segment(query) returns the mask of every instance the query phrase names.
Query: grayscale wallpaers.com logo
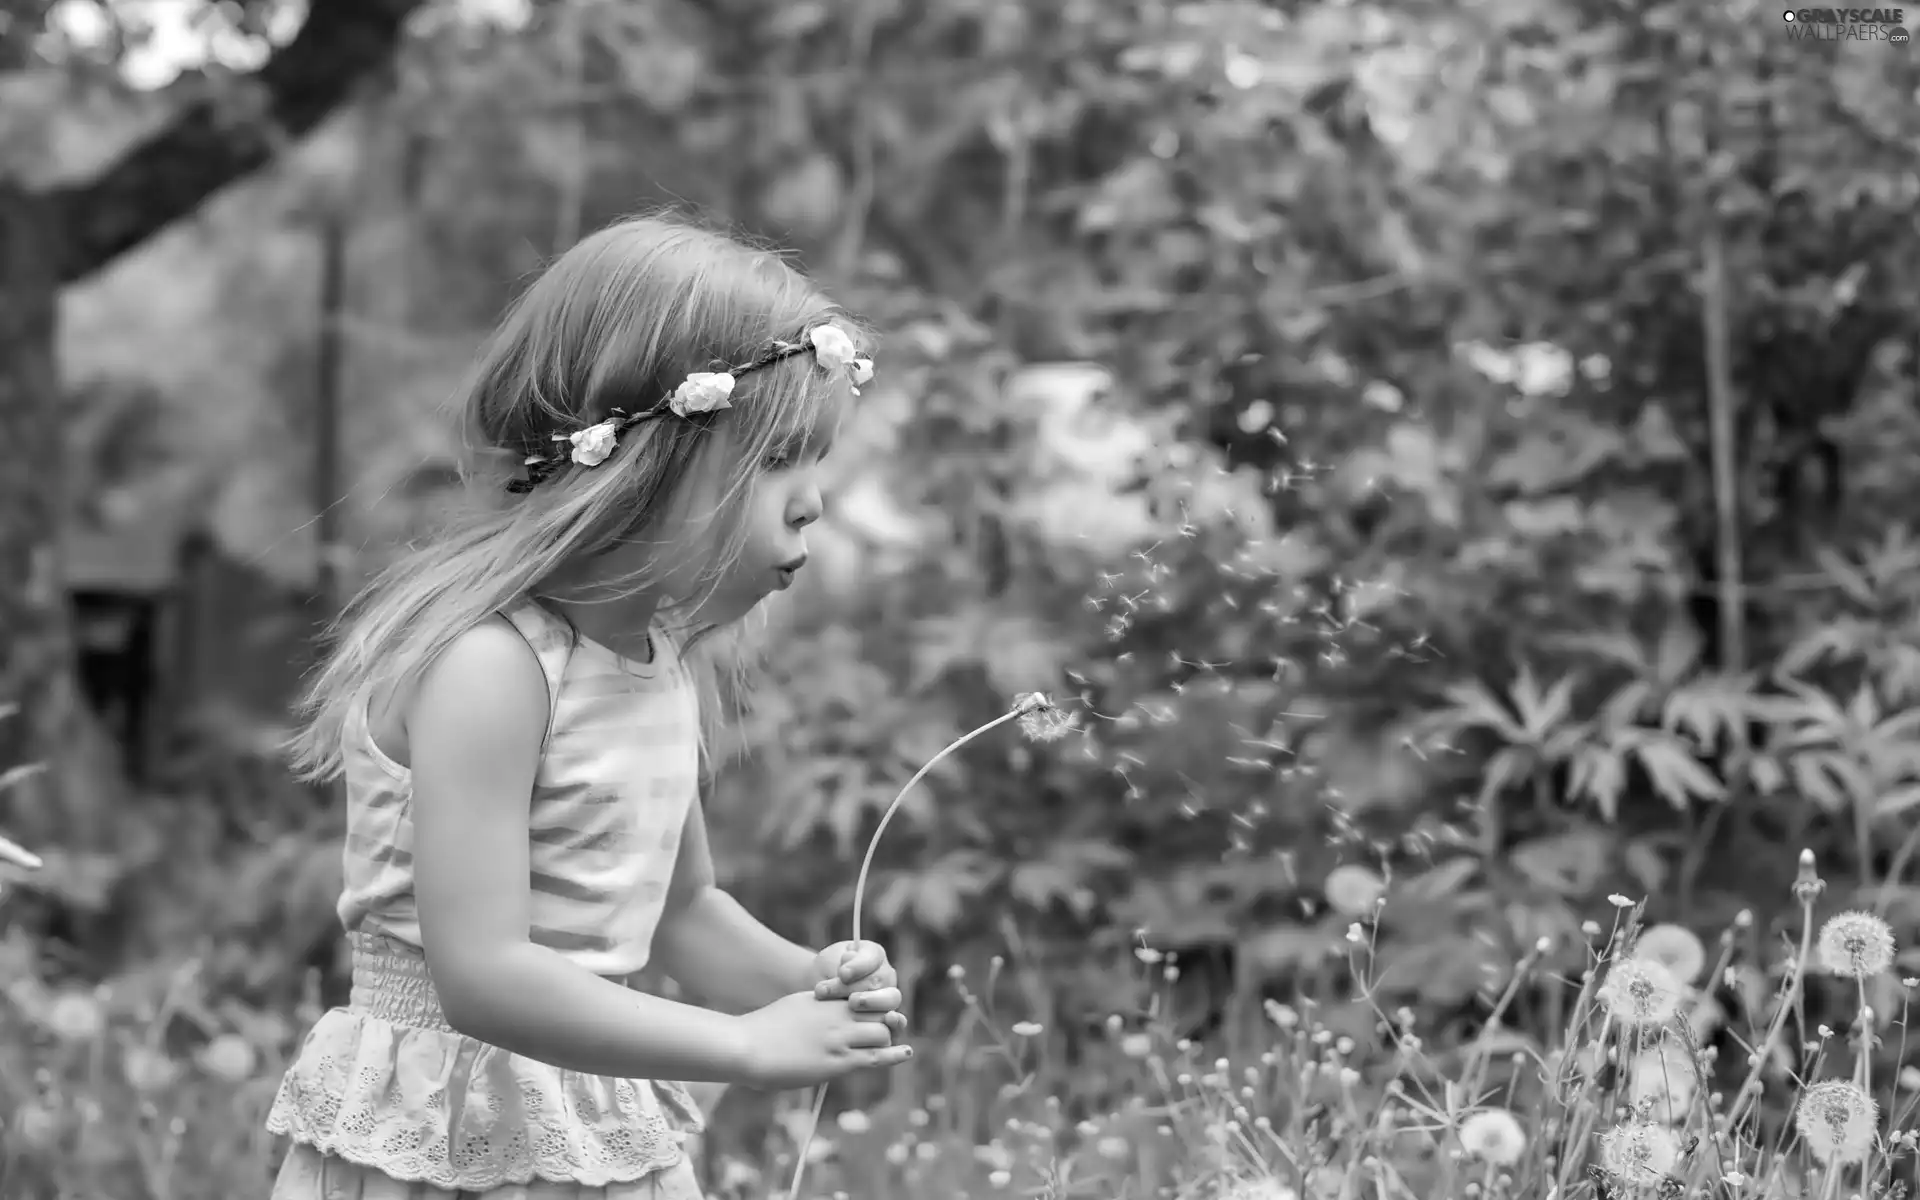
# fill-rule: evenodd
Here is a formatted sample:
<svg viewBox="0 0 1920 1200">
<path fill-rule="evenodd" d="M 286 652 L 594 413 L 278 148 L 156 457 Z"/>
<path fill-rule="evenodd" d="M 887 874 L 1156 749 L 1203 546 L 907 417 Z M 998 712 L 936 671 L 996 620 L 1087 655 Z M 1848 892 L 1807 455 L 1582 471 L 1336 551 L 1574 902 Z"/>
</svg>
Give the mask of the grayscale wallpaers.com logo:
<svg viewBox="0 0 1920 1200">
<path fill-rule="evenodd" d="M 1795 40 L 1844 41 L 1879 41 L 1906 45 L 1910 39 L 1905 24 L 1904 8 L 1862 9 L 1804 8 L 1784 11 L 1783 16 L 1789 37 Z"/>
</svg>

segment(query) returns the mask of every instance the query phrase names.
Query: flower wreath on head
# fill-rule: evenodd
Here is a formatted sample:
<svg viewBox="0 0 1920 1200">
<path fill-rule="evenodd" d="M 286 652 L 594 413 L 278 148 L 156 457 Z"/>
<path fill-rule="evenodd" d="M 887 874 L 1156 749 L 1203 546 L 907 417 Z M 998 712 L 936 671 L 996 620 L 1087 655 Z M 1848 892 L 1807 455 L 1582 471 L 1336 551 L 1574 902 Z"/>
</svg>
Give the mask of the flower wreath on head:
<svg viewBox="0 0 1920 1200">
<path fill-rule="evenodd" d="M 551 435 L 556 447 L 548 452 L 528 455 L 522 462 L 527 476 L 508 482 L 508 491 L 524 494 L 571 463 L 587 467 L 598 466 L 614 453 L 620 435 L 642 422 L 667 414 L 689 418 L 731 407 L 731 395 L 737 378 L 795 355 L 812 352 L 820 365 L 830 370 L 847 370 L 856 390 L 872 379 L 873 362 L 858 356 L 852 336 L 835 324 L 826 323 L 810 327 L 798 342 L 777 339 L 750 362 L 716 371 L 696 372 L 687 376 L 666 399 L 645 410 L 631 413 L 616 407 L 609 418 L 576 431 Z"/>
</svg>

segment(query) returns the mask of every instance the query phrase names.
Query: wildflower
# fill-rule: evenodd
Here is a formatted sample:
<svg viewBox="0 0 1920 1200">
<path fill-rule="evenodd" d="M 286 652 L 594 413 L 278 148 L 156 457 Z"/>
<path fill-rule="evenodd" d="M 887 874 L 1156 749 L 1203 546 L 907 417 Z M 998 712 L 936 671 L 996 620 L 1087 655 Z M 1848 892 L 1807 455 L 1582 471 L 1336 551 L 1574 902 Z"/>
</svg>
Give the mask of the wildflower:
<svg viewBox="0 0 1920 1200">
<path fill-rule="evenodd" d="M 1679 1143 L 1676 1135 L 1665 1127 L 1635 1122 L 1617 1125 L 1601 1136 L 1601 1164 L 1608 1172 L 1623 1182 L 1640 1185 L 1655 1184 L 1664 1179 L 1675 1165 L 1679 1154 Z"/>
<path fill-rule="evenodd" d="M 898 1167 L 906 1165 L 912 1152 L 911 1148 L 905 1142 L 894 1142 L 888 1146 L 884 1152 L 884 1157 L 889 1164 Z"/>
<path fill-rule="evenodd" d="M 128 1083 L 138 1092 L 149 1093 L 160 1091 L 172 1085 L 179 1076 L 178 1065 L 159 1050 L 141 1045 L 127 1047 L 122 1065 Z"/>
<path fill-rule="evenodd" d="M 1361 916 L 1370 913 L 1376 903 L 1385 893 L 1386 885 L 1379 875 L 1365 866 L 1353 864 L 1342 864 L 1334 868 L 1328 875 L 1324 885 L 1325 896 L 1334 910 L 1348 916 Z"/>
<path fill-rule="evenodd" d="M 59 1139 L 61 1122 L 57 1113 L 42 1104 L 29 1102 L 21 1106 L 15 1113 L 13 1130 L 22 1145 L 28 1148 L 44 1151 L 51 1149 Z"/>
<path fill-rule="evenodd" d="M 1032 1038 L 1043 1032 L 1043 1026 L 1039 1023 L 1028 1021 L 1015 1022 L 1011 1027 L 1011 1031 L 1017 1036 L 1025 1038 Z"/>
<path fill-rule="evenodd" d="M 1518 1122 L 1510 1112 L 1502 1109 L 1488 1109 L 1472 1113 L 1460 1124 L 1459 1139 L 1462 1149 L 1468 1154 L 1494 1165 L 1507 1166 L 1517 1162 L 1526 1145 L 1526 1137 Z"/>
<path fill-rule="evenodd" d="M 1706 968 L 1706 952 L 1701 940 L 1691 931 L 1676 924 L 1657 924 L 1642 931 L 1634 950 L 1634 957 L 1656 962 L 1664 966 L 1683 984 L 1692 984 Z"/>
<path fill-rule="evenodd" d="M 872 1127 L 871 1119 L 865 1112 L 855 1109 L 842 1111 L 837 1117 L 836 1122 L 842 1131 L 850 1135 L 857 1135 L 869 1132 Z"/>
<path fill-rule="evenodd" d="M 1797 877 L 1792 889 L 1796 900 L 1805 905 L 1811 905 L 1818 897 L 1824 889 L 1826 883 L 1817 875 L 1813 851 L 1803 848 L 1800 854 Z"/>
<path fill-rule="evenodd" d="M 723 1159 L 719 1183 L 721 1191 L 729 1194 L 752 1190 L 758 1187 L 762 1177 L 759 1171 L 744 1161 L 730 1157 Z"/>
<path fill-rule="evenodd" d="M 1679 982 L 1665 966 L 1651 961 L 1630 958 L 1615 961 L 1598 993 L 1599 998 L 1613 1018 L 1628 1026 L 1661 1025 L 1672 1019 L 1678 1011 L 1681 989 Z"/>
<path fill-rule="evenodd" d="M 1132 1155 L 1132 1146 L 1126 1138 L 1118 1135 L 1108 1135 L 1100 1138 L 1096 1145 L 1096 1151 L 1100 1157 L 1116 1161 L 1127 1159 Z"/>
<path fill-rule="evenodd" d="M 1152 1052 L 1153 1044 L 1151 1036 L 1145 1033 L 1131 1033 L 1122 1038 L 1120 1044 L 1121 1051 L 1126 1057 L 1138 1060 L 1147 1058 Z"/>
<path fill-rule="evenodd" d="M 91 1042 L 99 1037 L 105 1026 L 105 1017 L 100 1004 L 94 996 L 81 992 L 65 992 L 55 999 L 45 1014 L 45 1025 L 60 1039 L 75 1042 Z"/>
<path fill-rule="evenodd" d="M 196 1056 L 201 1069 L 214 1078 L 230 1084 L 238 1084 L 250 1078 L 254 1073 L 257 1057 L 253 1047 L 245 1038 L 233 1033 L 224 1033 L 207 1043 Z"/>
<path fill-rule="evenodd" d="M 1607 897 L 1609 903 L 1620 909 L 1634 908 L 1635 902 L 1623 894 L 1615 893 Z"/>
<path fill-rule="evenodd" d="M 1893 959 L 1894 943 L 1890 928 L 1884 920 L 1870 913 L 1851 910 L 1834 916 L 1822 927 L 1817 944 L 1817 955 L 1823 966 L 1835 974 L 1860 979 L 1872 977 L 1888 969 Z"/>
<path fill-rule="evenodd" d="M 1816 1158 L 1825 1164 L 1838 1166 L 1863 1159 L 1873 1146 L 1878 1113 L 1875 1101 L 1850 1081 L 1836 1079 L 1813 1084 L 1803 1092 L 1795 1118 L 1798 1131 Z"/>
</svg>

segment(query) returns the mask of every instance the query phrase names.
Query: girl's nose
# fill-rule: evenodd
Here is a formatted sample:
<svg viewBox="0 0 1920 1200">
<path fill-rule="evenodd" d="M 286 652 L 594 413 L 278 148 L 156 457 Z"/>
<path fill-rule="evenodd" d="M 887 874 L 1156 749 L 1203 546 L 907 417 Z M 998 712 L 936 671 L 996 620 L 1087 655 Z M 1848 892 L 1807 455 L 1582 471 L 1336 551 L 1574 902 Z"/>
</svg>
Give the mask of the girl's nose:
<svg viewBox="0 0 1920 1200">
<path fill-rule="evenodd" d="M 823 513 L 823 498 L 817 484 L 810 482 L 797 492 L 790 502 L 788 517 L 790 525 L 796 529 L 801 529 L 817 521 Z"/>
</svg>

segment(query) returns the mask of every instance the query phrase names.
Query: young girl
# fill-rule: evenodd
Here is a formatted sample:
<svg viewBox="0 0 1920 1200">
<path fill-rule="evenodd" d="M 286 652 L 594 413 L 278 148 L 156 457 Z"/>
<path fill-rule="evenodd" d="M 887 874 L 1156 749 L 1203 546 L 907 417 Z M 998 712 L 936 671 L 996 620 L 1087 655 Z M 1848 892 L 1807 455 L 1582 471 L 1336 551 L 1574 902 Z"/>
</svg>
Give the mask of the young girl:
<svg viewBox="0 0 1920 1200">
<path fill-rule="evenodd" d="M 284 1079 L 267 1126 L 293 1140 L 274 1189 L 275 1200 L 679 1200 L 699 1194 L 680 1142 L 701 1120 L 679 1079 L 789 1089 L 907 1060 L 895 975 L 879 946 L 841 943 L 814 954 L 777 937 L 716 886 L 696 790 L 716 674 L 696 645 L 742 620 L 806 562 L 805 528 L 821 515 L 817 474 L 842 406 L 871 373 L 856 326 L 779 257 L 667 219 L 635 219 L 607 228 L 567 252 L 518 301 L 490 342 L 465 407 L 470 440 L 512 464 L 465 523 L 382 573 L 340 619 L 333 655 L 308 696 L 310 722 L 294 742 L 296 765 L 312 778 L 345 777 L 349 809 L 341 916 L 354 950 L 351 1004 L 321 1017 Z M 650 962 L 711 1008 L 671 1002 L 626 986 Z"/>
</svg>

